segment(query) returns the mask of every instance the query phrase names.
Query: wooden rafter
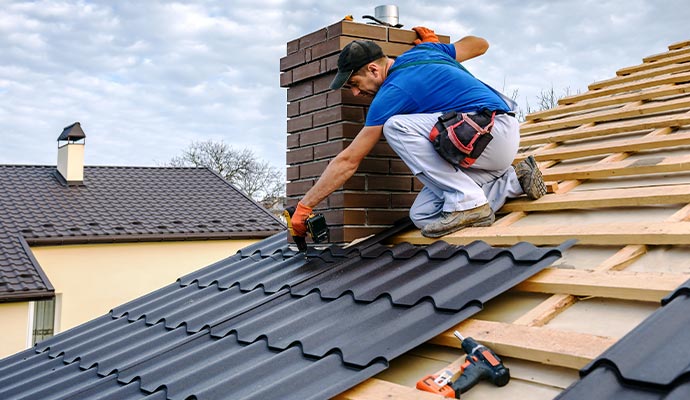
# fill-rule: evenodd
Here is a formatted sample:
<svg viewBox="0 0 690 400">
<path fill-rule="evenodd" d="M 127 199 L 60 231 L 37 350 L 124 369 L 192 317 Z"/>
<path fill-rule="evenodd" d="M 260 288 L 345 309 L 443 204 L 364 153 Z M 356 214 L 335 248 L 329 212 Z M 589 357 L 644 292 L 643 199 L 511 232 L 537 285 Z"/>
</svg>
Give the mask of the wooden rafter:
<svg viewBox="0 0 690 400">
<path fill-rule="evenodd" d="M 616 224 L 604 223 L 576 225 L 572 224 L 558 225 L 546 225 L 475 228 L 467 228 L 449 235 L 444 236 L 443 240 L 451 244 L 466 245 L 475 240 L 481 240 L 495 246 L 506 246 L 513 245 L 518 242 L 525 241 L 538 245 L 557 245 L 571 239 L 577 239 L 579 245 L 622 245 L 635 244 L 658 245 L 690 245 L 690 222 L 638 222 L 636 223 L 620 223 Z M 405 241 L 418 244 L 431 244 L 434 240 L 421 235 L 420 231 L 415 229 L 393 238 L 394 243 L 400 243 Z"/>
<path fill-rule="evenodd" d="M 690 92 L 690 83 L 684 84 L 669 84 L 623 95 L 591 99 L 572 104 L 559 106 L 546 110 L 533 113 L 526 116 L 526 121 L 534 121 L 543 120 L 549 117 L 556 116 L 561 117 L 567 114 L 585 110 L 590 111 L 598 111 L 599 108 L 623 104 L 631 102 L 640 101 Z"/>
<path fill-rule="evenodd" d="M 549 268 L 516 286 L 516 290 L 528 292 L 549 293 L 566 293 L 577 296 L 589 296 L 642 301 L 658 302 L 681 284 L 689 279 L 686 274 L 667 274 L 617 271 L 601 271 L 569 270 L 554 268 Z"/>
<path fill-rule="evenodd" d="M 595 112 L 540 122 L 528 123 L 523 124 L 521 130 L 523 134 L 573 127 L 592 122 L 600 123 L 608 121 L 618 120 L 665 112 L 681 110 L 690 108 L 690 96 L 661 102 L 655 102 L 638 106 L 620 108 Z M 688 74 L 688 80 L 690 80 L 690 74 Z"/>
<path fill-rule="evenodd" d="M 615 342 L 614 338 L 574 332 L 567 332 L 540 327 L 534 327 L 473 319 L 462 322 L 452 329 L 432 339 L 430 343 L 438 344 L 451 347 L 460 347 L 459 341 L 452 333 L 455 329 L 467 337 L 472 337 L 498 353 L 505 356 L 519 358 L 554 365 L 578 369 L 582 367 L 609 347 Z"/>
<path fill-rule="evenodd" d="M 626 121 L 617 121 L 599 125 L 585 124 L 575 129 L 569 129 L 564 131 L 543 133 L 534 131 L 533 136 L 522 137 L 520 146 L 530 146 L 547 143 L 557 143 L 574 140 L 605 136 L 619 133 L 628 132 L 669 127 L 679 127 L 690 125 L 690 111 L 682 114 L 678 114 L 655 116 L 645 118 Z"/>
<path fill-rule="evenodd" d="M 666 185 L 635 188 L 633 191 L 627 188 L 604 189 L 594 191 L 572 192 L 561 194 L 549 194 L 535 201 L 524 198 L 512 200 L 504 205 L 501 211 L 510 212 L 545 211 L 571 209 L 585 209 L 615 207 L 626 207 L 671 204 L 690 203 L 690 184 L 685 185 Z"/>
</svg>

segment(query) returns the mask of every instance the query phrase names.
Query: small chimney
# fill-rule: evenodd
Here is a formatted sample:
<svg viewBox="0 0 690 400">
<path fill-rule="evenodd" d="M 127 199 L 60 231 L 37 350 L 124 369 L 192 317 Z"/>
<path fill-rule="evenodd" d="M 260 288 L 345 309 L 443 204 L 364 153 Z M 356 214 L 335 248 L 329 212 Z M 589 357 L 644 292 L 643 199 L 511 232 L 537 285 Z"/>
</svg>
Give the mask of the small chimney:
<svg viewBox="0 0 690 400">
<path fill-rule="evenodd" d="M 84 171 L 84 148 L 86 136 L 81 127 L 79 121 L 64 128 L 62 133 L 58 138 L 58 153 L 57 170 L 69 185 L 77 185 L 82 183 L 84 178 L 83 169 Z"/>
</svg>

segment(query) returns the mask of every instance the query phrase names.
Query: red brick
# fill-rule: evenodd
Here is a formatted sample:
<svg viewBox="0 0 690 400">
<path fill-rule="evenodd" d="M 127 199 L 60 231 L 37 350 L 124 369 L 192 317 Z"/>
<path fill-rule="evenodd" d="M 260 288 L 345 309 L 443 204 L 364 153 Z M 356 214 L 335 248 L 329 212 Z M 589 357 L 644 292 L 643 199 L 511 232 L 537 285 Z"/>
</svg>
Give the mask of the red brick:
<svg viewBox="0 0 690 400">
<path fill-rule="evenodd" d="M 323 159 L 323 158 L 332 157 L 336 156 L 342 150 L 348 146 L 351 141 L 347 141 L 341 140 L 342 141 L 328 142 L 324 143 L 314 146 L 314 160 Z"/>
<path fill-rule="evenodd" d="M 321 161 L 319 162 L 314 162 L 300 165 L 300 178 L 308 178 L 319 177 L 322 173 L 328 164 L 328 161 Z"/>
<path fill-rule="evenodd" d="M 326 108 L 327 98 L 327 93 L 317 95 L 313 96 L 300 101 L 300 110 L 302 114 L 315 111 L 321 109 Z"/>
<path fill-rule="evenodd" d="M 287 117 L 291 118 L 294 117 L 298 116 L 300 114 L 299 109 L 299 102 L 291 102 L 293 103 L 288 103 L 287 108 Z"/>
<path fill-rule="evenodd" d="M 397 157 L 397 155 L 389 145 L 384 141 L 382 141 L 375 145 L 373 150 L 371 151 L 369 155 L 372 156 L 378 156 L 385 157 L 383 156 Z"/>
<path fill-rule="evenodd" d="M 321 76 L 313 80 L 313 93 L 320 93 L 324 92 L 331 91 L 330 85 L 333 80 L 335 76 L 335 71 Z"/>
<path fill-rule="evenodd" d="M 336 37 L 315 45 L 311 47 L 311 51 L 312 59 L 318 59 L 338 52 L 350 41 L 346 41 L 341 37 Z"/>
<path fill-rule="evenodd" d="M 328 127 L 328 139 L 330 140 L 342 138 L 354 138 L 360 131 L 363 127 L 363 124 L 347 122 L 344 122 L 329 126 Z"/>
<path fill-rule="evenodd" d="M 296 148 L 300 146 L 299 142 L 300 140 L 299 134 L 288 134 L 287 139 L 287 147 L 288 149 L 292 149 Z"/>
<path fill-rule="evenodd" d="M 379 207 L 388 208 L 390 205 L 390 193 L 354 192 L 345 193 L 341 192 L 336 192 L 329 196 L 328 203 L 329 208 L 364 208 Z"/>
<path fill-rule="evenodd" d="M 292 70 L 281 73 L 280 78 L 280 86 L 282 87 L 286 87 L 290 86 L 293 82 L 293 71 Z"/>
<path fill-rule="evenodd" d="M 292 150 L 287 151 L 286 156 L 287 154 L 286 161 L 288 165 L 292 165 L 297 163 L 308 162 L 313 160 L 313 147 L 307 147 L 305 148 L 300 148 Z"/>
<path fill-rule="evenodd" d="M 388 174 L 389 170 L 389 159 L 383 159 L 365 158 L 360 164 L 356 172 L 367 173 Z"/>
<path fill-rule="evenodd" d="M 321 59 L 322 72 L 327 72 L 336 71 L 337 69 L 337 64 L 339 56 L 339 53 Z"/>
<path fill-rule="evenodd" d="M 367 224 L 372 225 L 387 225 L 392 224 L 397 221 L 408 216 L 410 210 L 367 210 Z"/>
<path fill-rule="evenodd" d="M 410 208 L 417 196 L 417 193 L 391 193 L 391 207 L 396 208 L 403 208 L 405 207 Z"/>
<path fill-rule="evenodd" d="M 313 78 L 320 75 L 322 73 L 320 61 L 314 61 L 300 66 L 293 69 L 288 72 L 292 72 L 292 82 L 298 82 L 307 79 Z"/>
<path fill-rule="evenodd" d="M 288 55 L 297 52 L 299 49 L 299 39 L 295 39 L 287 43 L 287 48 L 286 50 Z"/>
<path fill-rule="evenodd" d="M 294 196 L 303 195 L 312 187 L 314 183 L 314 179 L 310 179 L 304 181 L 290 182 L 286 184 L 286 196 Z"/>
<path fill-rule="evenodd" d="M 335 210 L 327 210 L 323 211 L 323 213 L 329 226 L 334 225 L 341 225 L 345 224 L 352 225 L 354 224 L 359 225 L 364 225 L 366 222 L 366 210 L 353 210 L 337 209 Z"/>
<path fill-rule="evenodd" d="M 318 126 L 335 123 L 343 121 L 356 122 L 364 122 L 364 113 L 362 107 L 350 106 L 336 106 L 314 113 L 313 126 Z"/>
<path fill-rule="evenodd" d="M 391 174 L 402 175 L 412 175 L 411 171 L 403 161 L 399 159 L 391 159 L 390 162 L 390 172 Z"/>
<path fill-rule="evenodd" d="M 361 175 L 355 175 L 348 179 L 342 187 L 342 189 L 347 190 L 359 190 L 364 191 L 366 188 L 366 177 Z"/>
<path fill-rule="evenodd" d="M 289 181 L 293 181 L 299 179 L 300 175 L 300 170 L 299 166 L 288 166 L 286 169 L 286 179 Z"/>
<path fill-rule="evenodd" d="M 307 114 L 309 115 L 305 115 L 292 118 L 287 121 L 287 132 L 291 133 L 312 128 L 313 124 L 312 119 L 313 121 L 312 114 Z"/>
<path fill-rule="evenodd" d="M 386 27 L 376 25 L 359 23 L 347 21 L 342 21 L 341 34 L 347 36 L 351 36 L 350 40 L 354 40 L 360 38 L 387 41 L 388 36 Z"/>
<path fill-rule="evenodd" d="M 287 98 L 288 102 L 292 102 L 306 97 L 314 94 L 313 83 L 312 81 L 305 81 L 293 85 L 287 88 Z"/>
<path fill-rule="evenodd" d="M 417 192 L 421 191 L 424 186 L 416 177 L 413 177 L 413 190 Z"/>
<path fill-rule="evenodd" d="M 323 28 L 311 33 L 306 35 L 299 39 L 299 48 L 302 49 L 313 46 L 314 45 L 326 41 L 327 37 L 327 28 Z"/>
<path fill-rule="evenodd" d="M 280 72 L 284 72 L 295 67 L 303 64 L 306 62 L 305 58 L 305 54 L 304 50 L 302 50 L 297 52 L 290 54 L 280 59 Z"/>
<path fill-rule="evenodd" d="M 305 146 L 323 142 L 327 141 L 327 130 L 324 126 L 324 128 L 320 128 L 308 131 L 300 132 L 300 145 Z"/>
<path fill-rule="evenodd" d="M 396 176 L 375 176 L 369 175 L 367 178 L 367 189 L 378 191 L 384 190 L 397 191 L 412 191 L 412 180 L 410 177 Z"/>
<path fill-rule="evenodd" d="M 371 104 L 372 99 L 368 97 L 358 96 L 354 95 L 351 90 L 341 89 L 341 103 L 351 105 L 362 105 L 367 106 Z"/>
<path fill-rule="evenodd" d="M 337 37 L 342 35 L 342 26 L 344 21 L 340 21 L 327 27 L 327 38 L 330 39 Z"/>
</svg>

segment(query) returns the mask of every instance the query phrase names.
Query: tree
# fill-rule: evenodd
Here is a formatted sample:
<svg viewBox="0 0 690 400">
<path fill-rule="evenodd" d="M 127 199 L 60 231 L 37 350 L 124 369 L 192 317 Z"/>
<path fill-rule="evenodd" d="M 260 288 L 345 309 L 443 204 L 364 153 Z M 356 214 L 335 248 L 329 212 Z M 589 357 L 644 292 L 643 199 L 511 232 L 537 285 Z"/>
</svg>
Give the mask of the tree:
<svg viewBox="0 0 690 400">
<path fill-rule="evenodd" d="M 285 195 L 285 179 L 282 171 L 265 161 L 261 160 L 249 149 L 236 149 L 226 143 L 210 141 L 194 141 L 180 155 L 172 158 L 167 165 L 177 167 L 193 166 L 198 167 L 206 167 L 216 172 L 248 196 L 259 202 L 269 210 L 281 206 Z"/>
<path fill-rule="evenodd" d="M 565 87 L 561 96 L 557 95 L 553 86 L 549 89 L 542 89 L 536 97 L 537 103 L 537 107 L 532 109 L 527 98 L 525 101 L 525 108 L 519 107 L 516 113 L 516 115 L 519 121 L 525 121 L 527 115 L 535 112 L 547 110 L 558 106 L 558 101 L 562 98 L 572 95 L 570 87 Z M 513 100 L 517 101 L 518 95 L 518 89 L 515 89 L 510 96 Z M 580 93 L 578 89 L 577 94 Z"/>
</svg>

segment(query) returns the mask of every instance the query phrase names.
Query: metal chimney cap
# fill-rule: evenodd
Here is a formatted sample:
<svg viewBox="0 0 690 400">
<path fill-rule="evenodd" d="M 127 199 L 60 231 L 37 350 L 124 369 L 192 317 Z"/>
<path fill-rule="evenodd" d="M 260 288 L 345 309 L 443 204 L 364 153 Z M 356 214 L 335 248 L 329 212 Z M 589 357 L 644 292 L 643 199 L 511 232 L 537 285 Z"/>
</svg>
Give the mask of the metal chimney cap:
<svg viewBox="0 0 690 400">
<path fill-rule="evenodd" d="M 85 138 L 86 136 L 80 125 L 80 122 L 76 122 L 64 128 L 61 134 L 56 141 L 77 141 Z"/>
</svg>

